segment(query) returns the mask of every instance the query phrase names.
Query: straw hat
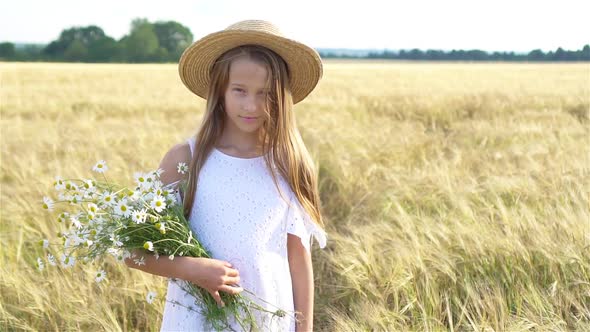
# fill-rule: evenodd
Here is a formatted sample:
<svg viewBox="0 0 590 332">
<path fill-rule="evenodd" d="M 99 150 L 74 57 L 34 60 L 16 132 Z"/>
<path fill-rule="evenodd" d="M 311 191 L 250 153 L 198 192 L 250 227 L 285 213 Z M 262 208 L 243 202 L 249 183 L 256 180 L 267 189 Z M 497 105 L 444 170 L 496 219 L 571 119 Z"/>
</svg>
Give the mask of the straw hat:
<svg viewBox="0 0 590 332">
<path fill-rule="evenodd" d="M 184 51 L 179 62 L 179 74 L 183 83 L 191 91 L 202 98 L 207 99 L 210 71 L 216 59 L 225 52 L 237 46 L 251 44 L 260 45 L 272 50 L 283 58 L 288 66 L 290 83 L 294 104 L 304 99 L 315 87 L 322 76 L 323 70 L 320 56 L 314 49 L 284 36 L 275 25 L 267 21 L 259 20 L 244 20 L 231 25 L 225 29 L 208 35 L 195 42 Z"/>
</svg>

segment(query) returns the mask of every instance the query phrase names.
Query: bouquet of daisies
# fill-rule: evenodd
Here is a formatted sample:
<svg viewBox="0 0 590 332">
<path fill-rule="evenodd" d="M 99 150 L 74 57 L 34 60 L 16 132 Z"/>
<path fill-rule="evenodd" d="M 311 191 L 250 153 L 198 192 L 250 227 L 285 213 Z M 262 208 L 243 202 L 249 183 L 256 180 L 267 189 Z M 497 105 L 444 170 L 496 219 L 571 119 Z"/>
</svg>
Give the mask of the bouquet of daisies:
<svg viewBox="0 0 590 332">
<path fill-rule="evenodd" d="M 65 224 L 64 230 L 57 233 L 64 251 L 59 255 L 62 268 L 72 267 L 76 261 L 104 263 L 104 258 L 113 255 L 119 263 L 130 257 L 138 265 L 145 264 L 145 256 L 137 257 L 134 252 L 142 252 L 153 255 L 160 260 L 160 254 L 171 260 L 176 256 L 202 257 L 211 258 L 210 254 L 195 237 L 184 215 L 184 210 L 179 191 L 185 191 L 187 186 L 186 181 L 180 181 L 165 186 L 160 180 L 161 169 L 146 173 L 138 172 L 134 174 L 136 186 L 132 189 L 109 182 L 104 174 L 108 169 L 105 161 L 100 160 L 92 169 L 102 175 L 102 182 L 95 179 L 64 179 L 58 176 L 53 184 L 57 194 L 56 202 L 48 196 L 43 197 L 43 208 L 56 214 L 58 222 Z M 240 294 L 232 295 L 224 292 L 220 293 L 225 306 L 220 308 L 213 297 L 204 289 L 187 281 L 185 291 L 194 296 L 204 305 L 198 305 L 199 310 L 217 330 L 229 328 L 229 317 L 231 313 L 243 329 L 258 329 L 251 309 L 264 311 L 283 318 L 287 313 L 283 310 L 270 311 Z M 95 277 L 96 282 L 102 282 L 106 277 L 105 271 L 100 268 Z M 46 259 L 49 265 L 58 266 L 55 256 L 49 252 Z M 188 171 L 186 164 L 179 162 L 177 170 L 181 175 Z M 57 212 L 53 206 L 57 203 L 63 203 L 67 207 Z M 37 266 L 41 271 L 46 263 L 39 257 L 37 261 Z M 45 249 L 49 249 L 49 240 L 43 238 L 40 242 Z M 151 303 L 155 297 L 155 292 L 148 292 L 147 301 Z M 243 290 L 254 296 L 249 290 Z"/>
</svg>

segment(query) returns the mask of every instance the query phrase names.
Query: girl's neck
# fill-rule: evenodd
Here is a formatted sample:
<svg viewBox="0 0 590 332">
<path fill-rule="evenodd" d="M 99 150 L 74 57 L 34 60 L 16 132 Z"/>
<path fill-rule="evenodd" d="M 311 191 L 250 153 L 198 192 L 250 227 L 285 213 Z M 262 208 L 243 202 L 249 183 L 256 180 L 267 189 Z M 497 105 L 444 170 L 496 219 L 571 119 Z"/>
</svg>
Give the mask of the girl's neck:
<svg viewBox="0 0 590 332">
<path fill-rule="evenodd" d="M 247 157 L 258 156 L 262 154 L 262 142 L 259 133 L 249 135 L 242 133 L 236 133 L 225 130 L 221 136 L 215 144 L 215 147 L 225 152 L 228 152 L 233 155 Z"/>
</svg>

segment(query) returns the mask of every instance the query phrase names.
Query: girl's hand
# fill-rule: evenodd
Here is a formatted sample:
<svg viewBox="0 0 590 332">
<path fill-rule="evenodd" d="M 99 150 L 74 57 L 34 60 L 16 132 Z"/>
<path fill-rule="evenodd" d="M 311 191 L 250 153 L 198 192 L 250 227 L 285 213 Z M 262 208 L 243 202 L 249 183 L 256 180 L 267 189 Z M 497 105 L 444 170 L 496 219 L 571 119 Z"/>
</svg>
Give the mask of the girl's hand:
<svg viewBox="0 0 590 332">
<path fill-rule="evenodd" d="M 184 256 L 188 259 L 183 264 L 183 270 L 184 280 L 191 282 L 207 290 L 213 297 L 216 301 L 218 305 L 223 307 L 225 305 L 221 299 L 219 291 L 223 291 L 230 294 L 237 294 L 244 290 L 241 286 L 231 286 L 240 284 L 239 272 L 232 267 L 231 263 L 226 261 L 201 257 L 197 258 Z"/>
</svg>

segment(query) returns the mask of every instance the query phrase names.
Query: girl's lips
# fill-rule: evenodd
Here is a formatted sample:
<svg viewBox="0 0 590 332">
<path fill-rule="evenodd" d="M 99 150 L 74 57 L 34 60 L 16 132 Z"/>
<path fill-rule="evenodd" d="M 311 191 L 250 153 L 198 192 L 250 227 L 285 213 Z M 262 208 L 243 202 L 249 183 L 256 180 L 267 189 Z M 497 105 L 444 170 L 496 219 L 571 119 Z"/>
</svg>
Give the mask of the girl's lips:
<svg viewBox="0 0 590 332">
<path fill-rule="evenodd" d="M 249 123 L 252 123 L 256 121 L 257 119 L 257 117 L 247 118 L 249 117 L 240 117 L 245 121 Z"/>
</svg>

